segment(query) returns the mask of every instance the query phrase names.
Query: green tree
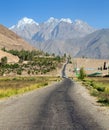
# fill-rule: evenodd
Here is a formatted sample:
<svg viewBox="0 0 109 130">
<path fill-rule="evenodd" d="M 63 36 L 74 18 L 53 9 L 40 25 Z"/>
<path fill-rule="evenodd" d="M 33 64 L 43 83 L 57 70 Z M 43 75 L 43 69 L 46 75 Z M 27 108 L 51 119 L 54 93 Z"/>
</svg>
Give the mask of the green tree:
<svg viewBox="0 0 109 130">
<path fill-rule="evenodd" d="M 20 75 L 22 74 L 22 69 L 20 67 L 17 71 L 17 74 Z"/>
<path fill-rule="evenodd" d="M 7 63 L 7 57 L 5 56 L 6 57 L 2 57 L 1 60 L 1 65 L 6 65 Z"/>
<path fill-rule="evenodd" d="M 78 78 L 78 79 L 83 80 L 86 76 L 86 74 L 83 67 L 80 68 L 80 72 Z"/>
</svg>

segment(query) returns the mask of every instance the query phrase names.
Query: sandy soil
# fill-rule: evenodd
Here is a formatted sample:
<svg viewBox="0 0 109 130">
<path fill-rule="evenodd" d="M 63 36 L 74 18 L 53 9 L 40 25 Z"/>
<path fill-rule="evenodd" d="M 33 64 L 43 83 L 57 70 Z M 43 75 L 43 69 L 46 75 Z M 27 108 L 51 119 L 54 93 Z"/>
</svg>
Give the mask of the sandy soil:
<svg viewBox="0 0 109 130">
<path fill-rule="evenodd" d="M 3 51 L 1 49 L 0 52 L 0 59 L 4 57 L 7 57 L 8 59 L 8 63 L 16 63 L 20 60 L 19 59 L 18 57 L 11 54 Z"/>
</svg>

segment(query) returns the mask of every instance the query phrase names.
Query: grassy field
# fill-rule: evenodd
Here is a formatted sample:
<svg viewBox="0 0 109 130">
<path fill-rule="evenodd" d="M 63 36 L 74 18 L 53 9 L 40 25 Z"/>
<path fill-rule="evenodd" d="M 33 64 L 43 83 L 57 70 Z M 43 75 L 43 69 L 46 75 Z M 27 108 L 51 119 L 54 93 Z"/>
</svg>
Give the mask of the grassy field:
<svg viewBox="0 0 109 130">
<path fill-rule="evenodd" d="M 10 77 L 1 77 L 0 80 L 0 99 L 3 98 L 9 97 L 14 95 L 21 94 L 22 94 L 29 91 L 42 87 L 46 86 L 53 82 L 60 81 L 61 79 L 60 77 L 56 77 L 44 76 L 37 77 L 33 76 L 35 77 L 12 77 L 8 78 Z"/>
<path fill-rule="evenodd" d="M 91 95 L 96 96 L 98 98 L 98 102 L 102 103 L 104 105 L 108 105 L 109 107 L 109 78 L 97 77 L 93 77 L 95 78 L 85 78 L 83 81 L 83 85 L 85 85 L 90 91 Z"/>
</svg>

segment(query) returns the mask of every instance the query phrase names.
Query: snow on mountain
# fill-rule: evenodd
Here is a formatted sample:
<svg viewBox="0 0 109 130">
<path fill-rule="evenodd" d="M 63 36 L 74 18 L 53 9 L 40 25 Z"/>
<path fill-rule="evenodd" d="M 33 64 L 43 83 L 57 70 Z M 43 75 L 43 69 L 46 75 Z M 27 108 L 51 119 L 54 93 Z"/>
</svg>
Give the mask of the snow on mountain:
<svg viewBox="0 0 109 130">
<path fill-rule="evenodd" d="M 44 23 L 48 23 L 57 22 L 58 24 L 59 20 L 53 17 L 51 17 Z"/>
<path fill-rule="evenodd" d="M 32 19 L 25 17 L 19 21 L 18 24 L 20 26 L 21 26 L 25 24 L 33 24 L 40 25 L 37 23 Z"/>
<path fill-rule="evenodd" d="M 76 25 L 85 24 L 83 23 L 86 23 L 81 20 L 77 19 L 74 21 Z"/>
<path fill-rule="evenodd" d="M 38 26 L 40 24 L 34 21 L 34 20 L 30 18 L 25 17 L 23 18 L 20 20 L 19 20 L 17 25 L 12 25 L 14 26 L 10 27 L 10 29 L 17 28 L 24 28 L 24 25 L 25 27 L 28 23 L 30 25 L 34 24 Z"/>
<path fill-rule="evenodd" d="M 74 55 L 78 52 L 79 48 L 79 44 L 78 47 L 77 44 L 78 39 L 79 39 L 95 31 L 95 29 L 87 24 L 87 23 L 81 20 L 77 20 L 73 21 L 69 18 L 63 18 L 59 19 L 52 17 L 51 16 L 48 20 L 38 24 L 38 23 L 31 19 L 25 17 L 19 21 L 17 22 L 19 23 L 11 27 L 11 30 L 15 32 L 20 36 L 30 43 L 31 44 L 35 46 L 39 49 L 42 50 L 52 53 L 61 54 L 59 53 L 63 54 L 66 52 L 72 53 L 72 55 Z M 75 47 L 76 45 L 77 47 L 76 48 L 77 51 L 75 51 Z M 52 51 L 54 50 L 54 46 L 56 51 Z M 74 48 L 74 51 L 71 50 L 73 50 Z M 45 49 L 46 47 L 46 50 Z"/>
<path fill-rule="evenodd" d="M 11 26 L 13 27 L 8 28 L 13 31 L 20 36 L 26 40 L 30 40 L 33 36 L 34 34 L 38 32 L 40 28 L 39 23 L 36 22 L 32 19 L 25 17 L 21 19 L 21 21 L 20 19 L 16 25 Z"/>
<path fill-rule="evenodd" d="M 53 17 L 51 17 L 44 23 L 54 23 L 52 22 L 58 23 L 63 22 L 70 23 L 71 25 L 72 21 L 70 18 L 65 18 L 57 19 Z"/>
<path fill-rule="evenodd" d="M 87 24 L 87 23 L 81 20 L 78 20 L 78 19 L 74 21 L 74 25 L 75 29 L 79 31 L 80 33 L 81 31 L 84 32 L 86 34 L 92 33 L 93 32 L 97 30 L 95 29 Z"/>
<path fill-rule="evenodd" d="M 75 26 L 81 29 L 85 27 L 89 27 L 89 25 L 85 22 L 84 22 L 81 20 L 75 20 L 74 22 Z M 92 27 L 91 26 L 91 28 L 92 28 Z"/>
<path fill-rule="evenodd" d="M 66 18 L 65 20 L 65 18 L 61 18 L 60 21 L 61 22 L 66 22 L 72 24 L 72 20 L 70 18 Z"/>
</svg>

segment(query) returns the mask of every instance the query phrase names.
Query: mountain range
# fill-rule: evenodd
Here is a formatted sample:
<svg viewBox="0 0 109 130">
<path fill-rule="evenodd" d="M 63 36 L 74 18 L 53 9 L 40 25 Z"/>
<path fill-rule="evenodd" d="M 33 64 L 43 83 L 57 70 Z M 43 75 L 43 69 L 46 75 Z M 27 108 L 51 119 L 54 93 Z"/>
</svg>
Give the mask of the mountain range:
<svg viewBox="0 0 109 130">
<path fill-rule="evenodd" d="M 10 29 L 17 33 L 18 35 L 27 40 L 33 40 L 37 41 L 42 42 L 49 40 L 53 40 L 57 39 L 60 40 L 74 38 L 82 37 L 94 31 L 96 30 L 90 26 L 86 23 L 80 20 L 71 21 L 71 19 L 67 18 L 68 19 L 61 18 L 63 19 L 57 19 L 52 17 L 46 21 L 40 24 L 36 22 L 32 19 L 28 19 L 27 17 L 22 18 L 24 19 L 19 20 L 17 24 L 12 26 Z"/>
<path fill-rule="evenodd" d="M 49 53 L 54 53 L 57 55 L 61 55 L 65 54 L 65 53 L 74 57 L 80 57 L 99 58 L 109 58 L 108 50 L 109 48 L 109 30 L 107 29 L 102 29 L 98 30 L 92 27 L 85 22 L 81 20 L 75 20 L 73 21 L 69 18 L 64 19 L 66 18 L 57 19 L 52 17 L 50 18 L 46 21 L 42 23 L 38 23 L 32 19 L 30 19 L 26 17 L 22 18 L 24 19 L 19 20 L 17 24 L 9 28 L 11 30 L 18 34 L 20 36 L 32 45 L 38 48 L 39 49 Z"/>
</svg>

